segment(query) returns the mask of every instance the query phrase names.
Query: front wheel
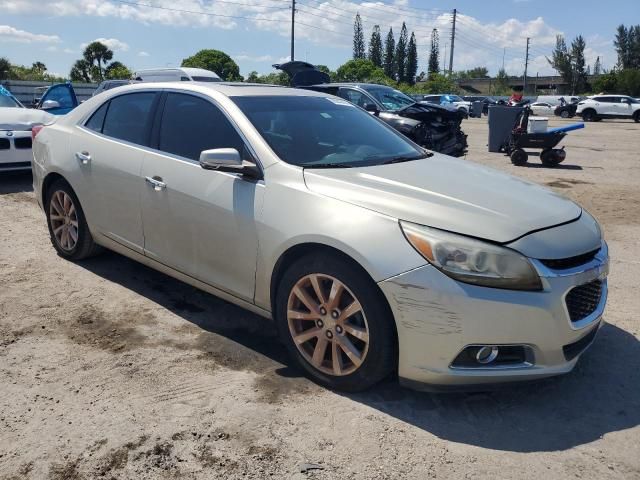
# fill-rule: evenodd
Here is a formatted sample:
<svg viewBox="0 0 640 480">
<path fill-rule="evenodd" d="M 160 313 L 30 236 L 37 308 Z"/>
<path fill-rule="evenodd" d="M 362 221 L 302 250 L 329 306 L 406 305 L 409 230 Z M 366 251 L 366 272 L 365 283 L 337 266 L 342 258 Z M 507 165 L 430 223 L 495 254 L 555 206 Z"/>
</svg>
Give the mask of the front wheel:
<svg viewBox="0 0 640 480">
<path fill-rule="evenodd" d="M 638 111 L 634 114 L 633 118 L 636 123 L 640 123 L 640 111 Z"/>
<path fill-rule="evenodd" d="M 294 361 L 316 382 L 333 389 L 347 391 L 358 391 L 366 389 L 386 377 L 396 368 L 396 335 L 390 310 L 377 286 L 364 272 L 341 259 L 331 256 L 315 255 L 305 257 L 297 261 L 285 272 L 278 288 L 276 302 L 276 319 L 280 336 Z"/>
<path fill-rule="evenodd" d="M 560 114 L 561 118 L 566 119 L 570 117 L 570 115 L 568 111 L 566 110 L 562 110 Z"/>
<path fill-rule="evenodd" d="M 583 112 L 582 116 L 584 121 L 587 122 L 597 121 L 598 118 L 595 111 L 591 109 L 588 109 Z"/>
<path fill-rule="evenodd" d="M 528 160 L 528 155 L 524 149 L 518 148 L 512 152 L 510 156 L 512 164 L 516 166 L 525 166 Z"/>
<path fill-rule="evenodd" d="M 51 241 L 58 254 L 64 258 L 71 260 L 80 260 L 95 255 L 100 251 L 100 247 L 94 243 L 85 218 L 84 213 L 76 195 L 68 183 L 63 180 L 57 180 L 47 189 L 45 201 L 45 212 Z"/>
</svg>

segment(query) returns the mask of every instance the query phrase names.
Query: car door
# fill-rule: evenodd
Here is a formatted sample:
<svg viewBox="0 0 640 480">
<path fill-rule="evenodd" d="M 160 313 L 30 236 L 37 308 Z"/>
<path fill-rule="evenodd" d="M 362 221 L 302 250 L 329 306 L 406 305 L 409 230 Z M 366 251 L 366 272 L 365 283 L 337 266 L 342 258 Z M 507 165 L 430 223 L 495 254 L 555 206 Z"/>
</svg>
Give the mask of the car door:
<svg viewBox="0 0 640 480">
<path fill-rule="evenodd" d="M 264 182 L 248 179 L 238 174 L 206 170 L 200 167 L 198 160 L 201 151 L 218 148 L 236 148 L 246 160 L 255 161 L 246 143 L 221 109 L 208 98 L 186 93 L 168 92 L 163 99 L 163 109 L 157 116 L 153 142 L 154 151 L 145 158 L 142 175 L 148 182 L 142 196 L 142 219 L 144 227 L 145 254 L 157 261 L 222 290 L 249 301 L 253 301 L 258 243 L 257 229 L 264 191 Z"/>
<path fill-rule="evenodd" d="M 627 97 L 619 97 L 617 105 L 618 105 L 618 115 L 624 117 L 629 117 L 633 114 L 631 100 Z"/>
<path fill-rule="evenodd" d="M 49 113 L 56 115 L 64 115 L 78 106 L 78 101 L 74 90 L 70 83 L 52 85 L 43 95 L 40 99 L 38 105 L 39 109 L 45 110 Z"/>
<path fill-rule="evenodd" d="M 144 245 L 140 206 L 140 197 L 145 187 L 145 183 L 141 173 L 143 160 L 148 151 L 152 117 L 160 93 L 151 91 L 124 94 L 114 97 L 102 105 L 70 138 L 71 153 L 74 157 L 84 178 L 78 185 L 81 189 L 83 205 L 90 224 L 100 233 L 125 246 L 142 254 Z"/>
<path fill-rule="evenodd" d="M 616 97 L 599 97 L 595 99 L 599 103 L 596 107 L 598 114 L 602 116 L 615 116 L 618 109 L 614 106 L 616 102 Z"/>
<path fill-rule="evenodd" d="M 341 97 L 358 106 L 366 110 L 374 107 L 380 109 L 382 108 L 368 95 L 362 91 L 351 88 L 344 87 L 340 87 L 337 94 Z"/>
</svg>

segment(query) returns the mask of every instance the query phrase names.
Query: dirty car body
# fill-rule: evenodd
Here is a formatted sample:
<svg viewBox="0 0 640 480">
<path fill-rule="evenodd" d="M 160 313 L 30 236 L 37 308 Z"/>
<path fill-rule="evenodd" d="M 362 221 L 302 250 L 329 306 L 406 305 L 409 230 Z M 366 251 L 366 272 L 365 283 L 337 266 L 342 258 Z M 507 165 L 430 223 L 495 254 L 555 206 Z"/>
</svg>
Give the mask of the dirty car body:
<svg viewBox="0 0 640 480">
<path fill-rule="evenodd" d="M 34 192 L 43 207 L 55 248 L 63 258 L 78 259 L 78 244 L 85 254 L 90 240 L 275 321 L 281 339 L 298 365 L 320 384 L 346 390 L 364 389 L 395 372 L 403 384 L 422 389 L 465 387 L 540 378 L 569 372 L 595 337 L 601 323 L 607 295 L 608 250 L 596 220 L 578 205 L 540 186 L 478 165 L 424 150 L 375 117 L 343 99 L 310 90 L 240 84 L 176 83 L 127 85 L 92 98 L 38 134 L 34 144 Z M 70 209 L 84 213 L 66 221 Z M 57 231 L 72 232 L 59 243 Z M 206 110 L 216 117 L 202 118 Z"/>
<path fill-rule="evenodd" d="M 462 121 L 466 116 L 467 112 L 454 107 L 415 102 L 412 98 L 399 91 L 387 86 L 375 84 L 347 82 L 330 83 L 327 73 L 315 70 L 314 66 L 305 62 L 295 61 L 273 66 L 289 74 L 292 86 L 328 93 L 344 98 L 374 114 L 418 144 L 433 151 L 456 157 L 464 156 L 467 151 L 467 139 L 461 128 Z"/>
</svg>

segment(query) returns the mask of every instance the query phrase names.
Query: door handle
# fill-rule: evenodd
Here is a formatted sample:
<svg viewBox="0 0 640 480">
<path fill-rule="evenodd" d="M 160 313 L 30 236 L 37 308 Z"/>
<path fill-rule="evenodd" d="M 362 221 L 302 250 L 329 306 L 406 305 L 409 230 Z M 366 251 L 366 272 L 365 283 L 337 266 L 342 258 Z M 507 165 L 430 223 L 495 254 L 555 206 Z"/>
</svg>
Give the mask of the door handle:
<svg viewBox="0 0 640 480">
<path fill-rule="evenodd" d="M 75 157 L 84 165 L 90 164 L 91 158 L 90 154 L 86 151 L 81 151 L 83 152 L 77 152 L 75 153 Z"/>
<path fill-rule="evenodd" d="M 160 191 L 166 188 L 166 183 L 163 182 L 161 177 L 155 176 L 153 177 L 145 177 L 146 182 L 153 186 L 154 190 L 156 191 Z"/>
</svg>

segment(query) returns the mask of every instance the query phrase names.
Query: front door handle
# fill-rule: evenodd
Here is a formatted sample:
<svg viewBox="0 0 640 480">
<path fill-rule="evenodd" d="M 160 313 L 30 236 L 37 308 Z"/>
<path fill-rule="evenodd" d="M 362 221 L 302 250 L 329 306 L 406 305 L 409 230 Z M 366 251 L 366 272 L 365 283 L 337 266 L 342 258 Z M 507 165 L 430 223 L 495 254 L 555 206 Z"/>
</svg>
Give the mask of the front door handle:
<svg viewBox="0 0 640 480">
<path fill-rule="evenodd" d="M 154 190 L 156 191 L 160 191 L 166 188 L 166 183 L 163 182 L 161 177 L 155 176 L 153 177 L 145 177 L 146 182 L 153 186 Z"/>
<path fill-rule="evenodd" d="M 75 153 L 75 157 L 84 165 L 90 164 L 91 158 L 90 154 L 86 151 L 81 151 L 83 152 L 77 152 Z"/>
</svg>

